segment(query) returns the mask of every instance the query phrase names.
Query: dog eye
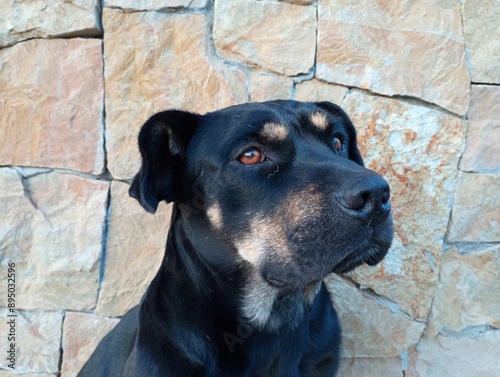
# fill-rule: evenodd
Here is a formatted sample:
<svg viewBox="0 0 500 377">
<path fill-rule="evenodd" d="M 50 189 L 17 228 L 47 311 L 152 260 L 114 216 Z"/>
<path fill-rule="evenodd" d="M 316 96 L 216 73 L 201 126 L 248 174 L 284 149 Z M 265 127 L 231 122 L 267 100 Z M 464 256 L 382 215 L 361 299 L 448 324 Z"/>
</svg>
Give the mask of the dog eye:
<svg viewBox="0 0 500 377">
<path fill-rule="evenodd" d="M 260 149 L 253 148 L 246 151 L 241 155 L 239 156 L 238 160 L 242 163 L 248 165 L 257 164 L 263 162 L 267 159 L 262 151 L 258 150 Z"/>
<path fill-rule="evenodd" d="M 343 149 L 343 144 L 340 138 L 338 137 L 334 137 L 332 141 L 333 146 L 335 151 L 338 152 L 342 151 Z"/>
</svg>

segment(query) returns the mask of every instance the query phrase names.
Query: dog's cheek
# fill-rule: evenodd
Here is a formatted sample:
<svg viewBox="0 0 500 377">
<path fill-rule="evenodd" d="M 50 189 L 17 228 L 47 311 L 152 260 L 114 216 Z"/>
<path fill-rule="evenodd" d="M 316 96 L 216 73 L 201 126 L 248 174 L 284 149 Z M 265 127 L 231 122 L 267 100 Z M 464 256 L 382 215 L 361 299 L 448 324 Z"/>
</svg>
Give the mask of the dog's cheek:
<svg viewBox="0 0 500 377">
<path fill-rule="evenodd" d="M 284 229 L 283 221 L 272 217 L 261 215 L 250 221 L 247 228 L 240 232 L 240 237 L 236 237 L 234 245 L 239 255 L 245 260 L 257 267 L 261 266 L 265 262 L 266 256 L 270 253 L 282 257 L 286 256 L 287 252 L 287 240 Z"/>
<path fill-rule="evenodd" d="M 213 203 L 208 206 L 207 211 L 207 216 L 209 221 L 213 228 L 217 231 L 222 231 L 224 222 L 222 212 L 219 204 L 217 203 Z"/>
</svg>

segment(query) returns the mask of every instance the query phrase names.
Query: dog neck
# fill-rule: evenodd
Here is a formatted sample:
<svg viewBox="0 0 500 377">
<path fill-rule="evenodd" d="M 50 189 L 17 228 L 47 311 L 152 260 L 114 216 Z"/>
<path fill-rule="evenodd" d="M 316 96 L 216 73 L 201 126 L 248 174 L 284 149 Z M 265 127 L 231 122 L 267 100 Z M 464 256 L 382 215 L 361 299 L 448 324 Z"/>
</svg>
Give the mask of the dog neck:
<svg viewBox="0 0 500 377">
<path fill-rule="evenodd" d="M 236 324 L 227 318 L 237 318 L 237 326 L 244 322 L 247 326 L 260 331 L 278 331 L 283 328 L 293 329 L 303 322 L 305 313 L 311 306 L 321 286 L 321 282 L 315 282 L 303 288 L 294 290 L 283 290 L 272 286 L 262 278 L 256 267 L 239 257 L 233 248 L 223 240 L 216 237 L 210 227 L 201 220 L 192 217 L 186 218 L 186 213 L 174 205 L 171 224 L 167 242 L 167 249 L 162 266 L 156 278 L 158 284 L 153 283 L 148 294 L 153 295 L 155 289 L 165 292 L 154 300 L 168 300 L 169 305 L 182 305 L 179 301 L 185 296 L 180 292 L 167 292 L 171 289 L 182 289 L 190 291 L 189 300 L 196 296 L 199 306 L 206 306 L 207 310 L 203 311 L 198 307 L 198 311 L 213 314 L 215 322 L 221 317 L 230 326 Z M 190 308 L 192 312 L 197 308 Z"/>
</svg>

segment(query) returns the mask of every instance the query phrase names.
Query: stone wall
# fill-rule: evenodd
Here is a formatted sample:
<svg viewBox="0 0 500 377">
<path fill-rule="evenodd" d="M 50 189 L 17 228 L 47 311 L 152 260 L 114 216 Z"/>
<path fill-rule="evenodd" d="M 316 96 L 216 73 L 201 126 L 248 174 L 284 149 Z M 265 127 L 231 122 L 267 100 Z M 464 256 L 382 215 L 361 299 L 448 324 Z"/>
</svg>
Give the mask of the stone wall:
<svg viewBox="0 0 500 377">
<path fill-rule="evenodd" d="M 155 216 L 145 213 L 127 193 L 128 183 L 140 164 L 135 138 L 141 124 L 154 112 L 173 107 L 205 112 L 241 102 L 286 98 L 311 101 L 328 100 L 343 105 L 357 127 L 366 165 L 382 174 L 392 185 L 396 239 L 385 261 L 375 268 L 361 268 L 347 276 L 332 276 L 327 280 L 345 331 L 341 376 L 482 377 L 500 375 L 500 118 L 498 109 L 500 102 L 500 0 L 300 0 L 278 1 L 234 0 L 101 0 L 3 1 L 0 17 L 0 300 L 0 375 L 74 377 L 97 343 L 127 309 L 136 304 L 161 261 L 171 209 L 164 204 Z M 16 263 L 16 370 L 10 370 L 7 361 L 7 264 Z"/>
</svg>

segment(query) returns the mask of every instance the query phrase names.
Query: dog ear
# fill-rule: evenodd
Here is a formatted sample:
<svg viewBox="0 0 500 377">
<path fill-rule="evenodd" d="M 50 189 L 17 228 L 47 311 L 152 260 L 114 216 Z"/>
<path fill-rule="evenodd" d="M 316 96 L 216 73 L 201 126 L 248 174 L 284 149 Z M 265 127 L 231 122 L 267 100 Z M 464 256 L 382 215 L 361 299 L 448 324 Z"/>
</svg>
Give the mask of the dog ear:
<svg viewBox="0 0 500 377">
<path fill-rule="evenodd" d="M 138 137 L 139 150 L 142 156 L 142 166 L 134 178 L 129 191 L 129 195 L 138 200 L 142 207 L 151 214 L 155 212 L 160 201 L 164 200 L 171 202 L 178 199 L 182 191 L 182 176 L 185 165 L 187 146 L 196 129 L 200 116 L 196 114 L 177 110 L 170 110 L 155 114 L 143 125 Z"/>
<path fill-rule="evenodd" d="M 348 147 L 349 153 L 349 159 L 353 161 L 362 166 L 364 165 L 361 155 L 357 146 L 356 131 L 349 117 L 339 106 L 326 101 L 314 103 L 315 105 L 325 110 L 335 117 L 340 118 L 343 124 L 344 124 L 349 135 L 349 143 Z"/>
</svg>

